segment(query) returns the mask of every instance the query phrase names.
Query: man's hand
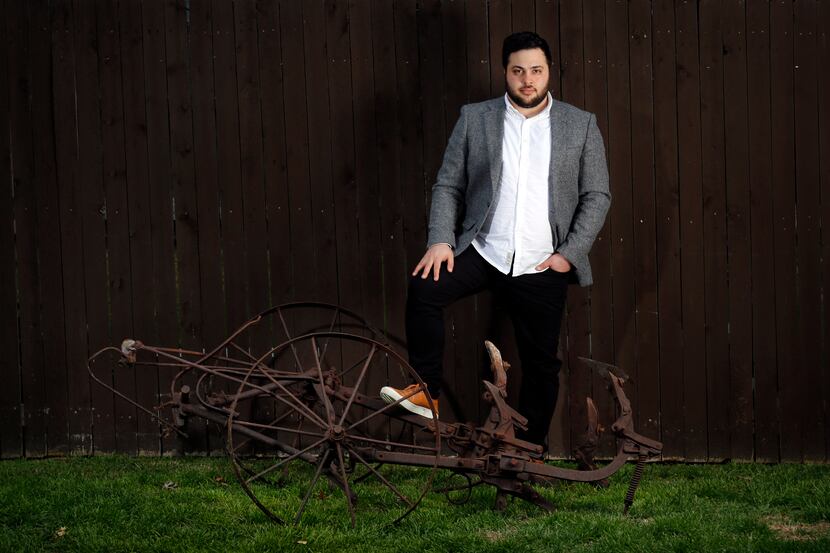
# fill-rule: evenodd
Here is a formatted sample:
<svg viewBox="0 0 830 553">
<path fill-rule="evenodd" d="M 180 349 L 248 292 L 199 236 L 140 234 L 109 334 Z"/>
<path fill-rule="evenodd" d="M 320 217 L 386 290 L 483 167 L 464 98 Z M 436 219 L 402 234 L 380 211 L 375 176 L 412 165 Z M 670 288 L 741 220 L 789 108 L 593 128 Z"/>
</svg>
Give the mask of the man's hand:
<svg viewBox="0 0 830 553">
<path fill-rule="evenodd" d="M 448 244 L 435 244 L 430 246 L 422 258 L 413 271 L 412 277 L 422 271 L 421 278 L 425 280 L 432 269 L 434 281 L 438 281 L 442 262 L 446 262 L 448 271 L 452 273 L 454 265 L 454 255 L 452 250 Z"/>
<path fill-rule="evenodd" d="M 571 264 L 565 257 L 558 253 L 554 253 L 535 268 L 538 271 L 542 271 L 549 268 L 555 272 L 564 273 L 568 272 L 571 268 Z"/>
</svg>

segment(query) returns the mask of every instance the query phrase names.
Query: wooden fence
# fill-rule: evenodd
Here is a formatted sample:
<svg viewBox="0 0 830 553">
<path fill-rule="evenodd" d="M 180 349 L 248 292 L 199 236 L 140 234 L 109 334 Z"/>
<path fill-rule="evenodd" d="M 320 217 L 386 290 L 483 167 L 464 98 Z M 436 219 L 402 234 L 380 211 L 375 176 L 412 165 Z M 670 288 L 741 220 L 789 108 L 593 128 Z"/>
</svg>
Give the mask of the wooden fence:
<svg viewBox="0 0 830 553">
<path fill-rule="evenodd" d="M 593 250 L 594 287 L 570 290 L 563 342 L 562 394 L 551 434 L 551 453 L 566 457 L 584 421 L 582 395 L 595 394 L 607 419 L 611 408 L 600 382 L 575 360 L 580 354 L 618 364 L 633 375 L 632 395 L 639 432 L 663 440 L 667 459 L 827 460 L 830 443 L 830 268 L 830 43 L 830 1 L 470 0 L 321 0 L 31 1 L 3 0 L 0 24 L 0 165 L 0 456 L 9 457 L 99 452 L 158 453 L 185 447 L 160 440 L 158 427 L 89 381 L 84 364 L 89 353 L 130 335 L 160 345 L 210 346 L 251 315 L 286 300 L 309 299 L 344 304 L 400 337 L 407 275 L 423 251 L 430 188 L 461 105 L 502 94 L 501 40 L 511 31 L 534 29 L 554 47 L 553 93 L 596 114 L 607 146 L 614 201 L 607 223 Z M 484 415 L 479 401 L 485 336 L 494 336 L 519 365 L 502 310 L 487 295 L 463 301 L 448 313 L 448 416 L 468 420 Z M 115 372 L 116 385 L 149 406 L 164 401 L 158 374 Z M 220 447 L 211 431 L 190 450 L 205 451 Z"/>
</svg>

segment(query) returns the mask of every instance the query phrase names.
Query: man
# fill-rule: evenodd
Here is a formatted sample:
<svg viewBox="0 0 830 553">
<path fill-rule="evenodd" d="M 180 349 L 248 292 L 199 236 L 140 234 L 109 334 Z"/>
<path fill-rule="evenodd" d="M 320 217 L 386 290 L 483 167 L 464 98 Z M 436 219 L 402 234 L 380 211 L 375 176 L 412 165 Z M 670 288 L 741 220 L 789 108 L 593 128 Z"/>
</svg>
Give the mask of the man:
<svg viewBox="0 0 830 553">
<path fill-rule="evenodd" d="M 513 324 L 523 371 L 518 411 L 529 419 L 527 432 L 521 438 L 537 444 L 544 444 L 558 395 L 560 361 L 557 356 L 558 340 L 569 280 L 586 287 L 593 282 L 587 253 L 603 224 L 611 200 L 603 142 L 594 115 L 553 99 L 548 91 L 551 59 L 548 43 L 533 32 L 519 32 L 505 38 L 502 56 L 507 94 L 503 97 L 464 106 L 451 136 L 432 193 L 427 250 L 411 275 L 407 304 L 406 325 L 410 362 L 425 382 L 437 410 L 441 384 L 444 337 L 443 308 L 457 300 L 488 288 L 504 300 Z M 380 394 L 389 404 L 405 397 L 400 406 L 423 416 L 432 417 L 426 394 L 412 386 L 403 390 L 384 387 Z"/>
</svg>

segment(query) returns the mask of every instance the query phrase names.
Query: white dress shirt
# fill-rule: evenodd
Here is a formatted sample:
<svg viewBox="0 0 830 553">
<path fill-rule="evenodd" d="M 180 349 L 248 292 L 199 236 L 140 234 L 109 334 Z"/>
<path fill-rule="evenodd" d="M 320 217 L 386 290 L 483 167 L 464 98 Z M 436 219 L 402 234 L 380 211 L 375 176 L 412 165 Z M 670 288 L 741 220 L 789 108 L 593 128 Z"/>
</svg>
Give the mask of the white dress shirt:
<svg viewBox="0 0 830 553">
<path fill-rule="evenodd" d="M 502 144 L 502 168 L 500 186 L 488 216 L 472 243 L 480 255 L 500 272 L 514 276 L 538 273 L 535 267 L 554 253 L 549 218 L 549 168 L 551 149 L 550 109 L 552 104 L 550 93 L 547 94 L 547 107 L 535 116 L 527 118 L 514 108 L 505 93 L 504 134 Z"/>
</svg>

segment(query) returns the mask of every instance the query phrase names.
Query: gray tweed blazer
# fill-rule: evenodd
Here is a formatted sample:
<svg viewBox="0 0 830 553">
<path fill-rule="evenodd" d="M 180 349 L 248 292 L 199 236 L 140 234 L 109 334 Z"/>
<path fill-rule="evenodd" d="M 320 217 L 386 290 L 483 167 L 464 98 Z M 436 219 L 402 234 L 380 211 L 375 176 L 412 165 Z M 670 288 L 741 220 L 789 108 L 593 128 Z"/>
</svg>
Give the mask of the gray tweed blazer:
<svg viewBox="0 0 830 553">
<path fill-rule="evenodd" d="M 554 99 L 550 112 L 552 137 L 549 176 L 549 220 L 552 232 L 554 250 L 560 253 L 572 264 L 574 281 L 582 286 L 591 285 L 592 277 L 588 253 L 604 222 L 611 200 L 604 146 L 594 115 Z M 463 106 L 460 117 L 450 137 L 432 194 L 429 225 L 428 244 L 447 243 L 453 247 L 457 256 L 467 248 L 484 223 L 500 185 L 505 104 L 503 96 L 491 100 Z"/>
</svg>

